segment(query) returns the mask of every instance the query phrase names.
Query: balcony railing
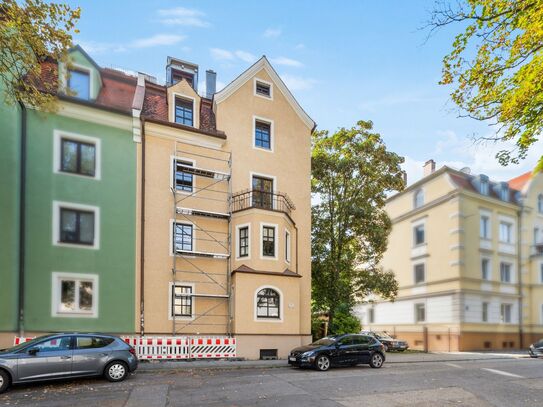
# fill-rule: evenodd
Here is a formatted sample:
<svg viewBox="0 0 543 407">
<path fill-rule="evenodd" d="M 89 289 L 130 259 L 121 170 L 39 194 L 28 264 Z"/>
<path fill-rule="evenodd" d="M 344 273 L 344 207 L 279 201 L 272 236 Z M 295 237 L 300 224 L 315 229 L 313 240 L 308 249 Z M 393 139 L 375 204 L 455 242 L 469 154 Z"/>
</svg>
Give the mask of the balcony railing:
<svg viewBox="0 0 543 407">
<path fill-rule="evenodd" d="M 270 192 L 260 190 L 250 189 L 242 191 L 233 194 L 232 199 L 232 212 L 235 212 L 251 208 L 256 208 L 282 212 L 291 215 L 292 210 L 295 210 L 295 206 L 288 196 L 285 193 L 277 192 L 278 191 Z"/>
</svg>

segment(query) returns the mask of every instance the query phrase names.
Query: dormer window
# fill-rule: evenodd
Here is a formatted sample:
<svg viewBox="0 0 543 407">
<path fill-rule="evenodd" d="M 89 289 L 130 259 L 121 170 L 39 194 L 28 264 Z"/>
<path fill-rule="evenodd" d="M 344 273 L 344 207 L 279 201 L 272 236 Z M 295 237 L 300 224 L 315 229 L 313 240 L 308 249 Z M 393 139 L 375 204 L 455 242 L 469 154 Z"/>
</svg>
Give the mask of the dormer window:
<svg viewBox="0 0 543 407">
<path fill-rule="evenodd" d="M 500 190 L 500 199 L 504 201 L 509 201 L 509 190 L 507 187 L 503 186 L 502 187 Z"/>
<path fill-rule="evenodd" d="M 420 189 L 416 191 L 414 195 L 414 200 L 413 205 L 414 203 L 414 208 L 418 208 L 423 206 L 424 204 L 424 193 L 422 189 Z"/>
<path fill-rule="evenodd" d="M 489 185 L 487 181 L 485 180 L 481 180 L 480 185 L 480 193 L 484 195 L 488 195 L 489 191 Z"/>
<path fill-rule="evenodd" d="M 175 123 L 181 124 L 189 126 L 193 126 L 193 102 L 192 100 L 176 97 L 175 100 Z"/>
<path fill-rule="evenodd" d="M 271 85 L 272 84 L 258 80 L 255 80 L 255 95 L 267 98 L 272 98 L 272 94 Z"/>
<path fill-rule="evenodd" d="M 172 70 L 172 80 L 173 84 L 177 83 L 184 79 L 188 82 L 191 87 L 194 88 L 193 84 L 194 82 L 194 75 L 190 73 L 176 70 Z"/>
<path fill-rule="evenodd" d="M 68 77 L 68 87 L 70 91 L 74 94 L 74 96 L 80 99 L 89 100 L 90 98 L 90 72 L 84 70 L 78 69 L 70 69 Z"/>
</svg>

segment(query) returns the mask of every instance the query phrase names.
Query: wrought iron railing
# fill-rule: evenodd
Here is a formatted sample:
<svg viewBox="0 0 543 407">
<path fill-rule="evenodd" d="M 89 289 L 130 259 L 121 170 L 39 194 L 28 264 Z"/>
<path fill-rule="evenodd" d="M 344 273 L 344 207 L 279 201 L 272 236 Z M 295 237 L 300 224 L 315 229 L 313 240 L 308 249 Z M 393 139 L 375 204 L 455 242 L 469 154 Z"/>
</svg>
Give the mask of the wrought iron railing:
<svg viewBox="0 0 543 407">
<path fill-rule="evenodd" d="M 275 191 L 273 192 L 269 192 L 253 189 L 241 191 L 233 194 L 232 199 L 232 206 L 231 211 L 234 212 L 240 211 L 245 209 L 254 208 L 277 211 L 290 215 L 293 210 L 295 210 L 295 206 L 288 196 L 284 193 Z"/>
</svg>

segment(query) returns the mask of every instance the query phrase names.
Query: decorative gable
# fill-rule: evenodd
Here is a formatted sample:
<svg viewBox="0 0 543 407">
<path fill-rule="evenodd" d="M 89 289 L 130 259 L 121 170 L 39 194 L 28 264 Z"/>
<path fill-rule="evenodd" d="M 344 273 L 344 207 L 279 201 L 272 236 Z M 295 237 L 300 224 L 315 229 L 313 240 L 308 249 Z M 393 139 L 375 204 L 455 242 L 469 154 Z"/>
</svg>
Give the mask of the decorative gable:
<svg viewBox="0 0 543 407">
<path fill-rule="evenodd" d="M 68 64 L 63 63 L 59 63 L 59 91 L 65 94 L 86 100 L 94 101 L 98 96 L 102 87 L 102 80 L 100 72 L 100 68 L 92 58 L 78 45 L 77 45 L 69 51 L 69 60 Z"/>
<path fill-rule="evenodd" d="M 201 98 L 187 81 L 184 77 L 182 80 L 167 88 L 168 108 L 168 121 L 175 123 L 187 125 L 197 128 L 200 128 L 200 113 Z M 188 111 L 190 107 L 192 111 L 191 115 L 192 119 L 192 125 L 187 121 L 189 116 Z"/>
</svg>

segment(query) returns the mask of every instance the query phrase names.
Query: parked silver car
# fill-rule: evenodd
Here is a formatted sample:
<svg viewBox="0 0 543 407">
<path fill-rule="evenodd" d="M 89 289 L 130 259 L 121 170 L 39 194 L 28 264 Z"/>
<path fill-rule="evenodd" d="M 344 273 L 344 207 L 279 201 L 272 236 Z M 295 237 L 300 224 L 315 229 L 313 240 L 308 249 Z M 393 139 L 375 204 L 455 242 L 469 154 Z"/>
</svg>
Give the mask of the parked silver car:
<svg viewBox="0 0 543 407">
<path fill-rule="evenodd" d="M 103 376 L 110 381 L 115 382 L 122 381 L 138 367 L 138 361 L 134 349 L 119 338 L 115 336 L 99 334 L 63 333 L 43 336 L 13 347 L 0 350 L 0 393 L 4 392 L 10 385 L 19 383 L 66 378 L 94 376 Z"/>
</svg>

